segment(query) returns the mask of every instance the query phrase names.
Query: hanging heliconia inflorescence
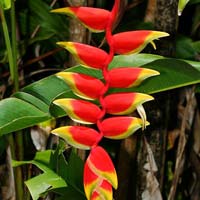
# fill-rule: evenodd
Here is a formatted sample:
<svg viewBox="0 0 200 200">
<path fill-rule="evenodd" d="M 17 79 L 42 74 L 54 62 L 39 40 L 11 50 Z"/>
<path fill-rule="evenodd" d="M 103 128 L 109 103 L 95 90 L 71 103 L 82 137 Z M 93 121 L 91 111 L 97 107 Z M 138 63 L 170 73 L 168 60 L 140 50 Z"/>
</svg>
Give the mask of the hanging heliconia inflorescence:
<svg viewBox="0 0 200 200">
<path fill-rule="evenodd" d="M 80 73 L 70 72 L 61 72 L 56 75 L 63 79 L 70 87 L 74 94 L 81 98 L 70 98 L 58 99 L 53 102 L 63 108 L 72 120 L 82 124 L 97 124 L 97 130 L 84 126 L 66 126 L 58 128 L 52 131 L 53 134 L 57 135 L 65 140 L 74 147 L 87 150 L 91 150 L 84 167 L 84 187 L 86 196 L 88 200 L 113 200 L 112 188 L 117 189 L 118 185 L 117 176 L 113 163 L 108 154 L 99 144 L 103 137 L 111 139 L 123 139 L 133 134 L 136 130 L 149 124 L 146 120 L 134 117 L 126 116 L 131 113 L 144 103 L 153 99 L 150 95 L 139 93 L 130 92 L 107 94 L 109 88 L 127 88 L 139 85 L 145 79 L 159 74 L 159 72 L 150 69 L 131 67 L 120 67 L 109 70 L 108 67 L 115 54 L 131 54 L 138 53 L 143 50 L 149 42 L 155 47 L 153 40 L 169 35 L 163 32 L 144 30 L 125 32 L 112 35 L 112 27 L 116 20 L 120 2 L 120 0 L 115 0 L 113 10 L 109 11 L 102 9 L 87 7 L 69 7 L 52 10 L 52 12 L 65 14 L 73 17 L 80 21 L 85 27 L 94 32 L 100 32 L 105 31 L 105 36 L 110 49 L 108 53 L 98 48 L 89 45 L 73 42 L 58 42 L 59 45 L 69 51 L 83 66 L 102 70 L 104 80 L 102 81 L 94 77 Z M 115 116 L 105 118 L 106 113 Z M 99 102 L 99 107 L 98 105 L 92 101 Z"/>
</svg>

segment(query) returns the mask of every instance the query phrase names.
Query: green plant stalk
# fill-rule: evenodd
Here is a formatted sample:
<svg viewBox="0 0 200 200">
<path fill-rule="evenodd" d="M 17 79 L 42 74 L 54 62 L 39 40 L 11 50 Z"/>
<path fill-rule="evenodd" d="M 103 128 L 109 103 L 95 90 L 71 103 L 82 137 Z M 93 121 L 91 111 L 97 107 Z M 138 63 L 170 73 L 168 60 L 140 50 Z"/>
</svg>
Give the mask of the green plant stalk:
<svg viewBox="0 0 200 200">
<path fill-rule="evenodd" d="M 15 91 L 16 93 L 19 89 L 18 67 L 17 64 L 17 46 L 16 27 L 16 21 L 15 4 L 14 0 L 11 0 L 11 7 L 10 11 L 11 21 L 11 33 L 12 49 L 13 61 L 12 68 L 13 66 L 12 72 L 13 70 L 13 82 Z M 15 171 L 15 177 L 16 175 L 15 181 L 16 195 L 16 199 L 19 200 L 24 199 L 24 191 L 23 184 L 22 167 L 17 167 Z M 19 151 L 15 151 L 18 153 L 14 156 L 18 158 L 16 159 L 23 160 L 24 151 L 23 146 L 23 136 L 22 132 L 17 132 L 15 136 L 16 136 L 16 143 L 15 148 Z"/>
<path fill-rule="evenodd" d="M 1 4 L 0 5 L 1 23 L 2 21 L 3 32 L 8 56 L 9 66 L 11 78 L 13 82 L 15 93 L 19 90 L 18 72 L 17 65 L 17 47 L 16 30 L 15 9 L 15 7 L 14 0 L 12 0 L 11 3 L 10 15 L 11 17 L 11 33 L 12 33 L 11 37 L 12 41 L 12 46 L 11 43 L 8 28 L 4 12 L 4 10 Z M 15 160 L 16 156 L 16 152 L 17 152 L 15 148 L 17 145 L 18 154 L 19 159 L 23 159 L 23 137 L 21 133 L 19 134 L 20 133 L 16 134 L 16 145 L 13 141 L 13 135 L 9 137 L 9 141 L 12 154 L 12 156 Z M 16 199 L 19 200 L 23 199 L 23 185 L 22 170 L 19 166 L 15 171 L 15 181 L 16 195 Z"/>
<path fill-rule="evenodd" d="M 11 34 L 12 47 L 13 63 L 12 68 L 13 66 L 13 82 L 16 93 L 19 89 L 19 79 L 18 74 L 17 57 L 17 46 L 16 29 L 16 17 L 15 8 L 15 4 L 14 0 L 11 0 L 11 9 L 10 13 L 11 17 L 11 32 L 12 36 Z"/>
<path fill-rule="evenodd" d="M 16 194 L 16 198 L 17 200 L 21 200 L 24 199 L 24 189 L 23 185 L 24 183 L 22 171 L 22 167 L 20 166 L 15 169 L 15 182 Z M 22 161 L 24 157 L 23 140 L 23 135 L 22 131 L 14 133 L 16 134 L 15 137 L 16 135 L 15 147 L 16 149 L 15 156 L 17 159 L 18 160 Z"/>
<path fill-rule="evenodd" d="M 3 31 L 4 36 L 5 40 L 6 47 L 8 56 L 9 66 L 10 71 L 11 79 L 14 80 L 14 68 L 13 64 L 14 66 L 13 54 L 12 50 L 11 45 L 8 29 L 7 23 L 5 17 L 4 10 L 1 4 L 0 5 L 0 15 Z"/>
</svg>

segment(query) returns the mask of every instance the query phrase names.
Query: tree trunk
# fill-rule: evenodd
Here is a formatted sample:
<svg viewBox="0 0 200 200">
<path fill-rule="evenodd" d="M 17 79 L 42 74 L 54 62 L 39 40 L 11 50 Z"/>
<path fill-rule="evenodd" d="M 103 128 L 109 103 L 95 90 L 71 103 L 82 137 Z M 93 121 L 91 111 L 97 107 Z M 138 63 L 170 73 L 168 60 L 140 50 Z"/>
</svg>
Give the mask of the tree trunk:
<svg viewBox="0 0 200 200">
<path fill-rule="evenodd" d="M 155 96 L 155 101 L 150 103 L 146 111 L 147 111 L 148 120 L 151 123 L 150 128 L 148 128 L 145 134 L 152 150 L 158 169 L 156 176 L 159 183 L 160 188 L 162 191 L 163 185 L 164 174 L 165 166 L 165 160 L 167 139 L 168 121 L 169 121 L 170 105 L 172 97 L 172 94 L 166 92 Z M 158 42 L 156 42 L 157 49 L 156 54 L 162 55 L 164 56 L 173 57 L 175 50 L 175 41 L 174 43 L 177 27 L 177 12 L 178 0 L 156 0 L 155 17 L 151 18 L 156 20 L 154 25 L 156 30 L 167 32 L 170 34 L 170 37 L 164 38 Z M 147 161 L 147 151 L 145 146 L 144 141 L 141 140 L 138 154 L 137 181 L 137 195 L 136 200 L 142 200 L 142 194 L 146 187 L 146 180 L 147 172 L 144 168 L 144 165 Z M 153 4 L 155 1 L 153 0 Z"/>
</svg>

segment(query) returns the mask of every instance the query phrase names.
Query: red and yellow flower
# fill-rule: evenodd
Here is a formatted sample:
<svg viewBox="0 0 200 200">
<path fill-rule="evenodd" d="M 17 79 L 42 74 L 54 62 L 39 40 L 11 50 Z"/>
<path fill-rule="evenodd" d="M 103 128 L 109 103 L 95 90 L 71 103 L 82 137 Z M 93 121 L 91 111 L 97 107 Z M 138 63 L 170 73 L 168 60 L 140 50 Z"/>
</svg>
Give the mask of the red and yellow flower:
<svg viewBox="0 0 200 200">
<path fill-rule="evenodd" d="M 136 31 L 124 32 L 116 34 L 113 36 L 114 44 L 114 49 L 117 54 L 129 54 L 138 53 L 142 51 L 146 46 L 149 43 L 151 43 L 155 49 L 156 47 L 153 41 L 154 40 L 163 37 L 169 36 L 169 34 L 164 32 L 155 31 L 145 30 L 140 30 Z"/>
<path fill-rule="evenodd" d="M 87 101 L 74 99 L 69 98 L 66 98 L 62 99 L 58 99 L 54 101 L 54 105 L 55 104 L 63 108 L 72 120 L 73 120 L 79 123 L 88 124 L 92 124 L 97 123 L 98 118 L 101 112 L 101 109 L 96 105 L 92 103 Z"/>
<path fill-rule="evenodd" d="M 85 7 L 64 7 L 66 8 L 61 8 L 52 10 L 51 12 L 56 13 L 66 14 L 67 15 L 73 17 L 77 19 L 85 26 L 93 32 L 100 32 L 105 31 L 109 17 L 110 17 L 110 12 L 106 10 L 97 8 Z"/>
<path fill-rule="evenodd" d="M 108 154 L 102 147 L 98 146 L 100 141 L 104 137 L 111 139 L 123 139 L 128 137 L 140 128 L 146 127 L 149 123 L 146 119 L 145 110 L 140 111 L 142 104 L 153 99 L 150 95 L 139 93 L 130 92 L 107 94 L 109 88 L 123 88 L 136 87 L 146 79 L 153 76 L 160 75 L 157 71 L 150 69 L 134 67 L 121 67 L 108 70 L 108 65 L 113 58 L 114 54 L 131 54 L 138 53 L 144 49 L 149 42 L 155 47 L 153 40 L 169 35 L 163 32 L 144 30 L 119 33 L 112 35 L 112 28 L 117 16 L 120 0 L 115 1 L 112 11 L 95 8 L 83 7 L 70 7 L 53 10 L 53 12 L 66 14 L 75 18 L 92 31 L 98 32 L 105 31 L 106 39 L 109 45 L 110 49 L 109 53 L 100 49 L 89 45 L 73 42 L 58 42 L 57 44 L 63 47 L 67 50 L 76 58 L 78 62 L 84 66 L 102 70 L 104 80 L 100 80 L 94 77 L 79 73 L 71 72 L 61 72 L 56 75 L 63 79 L 69 86 L 75 95 L 82 99 L 63 98 L 55 100 L 54 103 L 64 109 L 71 119 L 83 124 L 97 124 L 97 130 L 83 126 L 66 126 L 55 129 L 52 133 L 59 136 L 71 145 L 77 148 L 86 149 L 91 149 L 88 157 L 85 163 L 84 170 L 84 188 L 86 196 L 88 200 L 113 200 L 113 195 L 112 188 L 117 189 L 118 184 L 117 175 L 113 164 Z M 143 113 L 144 117 L 139 118 L 122 115 L 130 114 L 137 109 L 139 114 Z M 118 116 L 106 118 L 106 113 L 113 115 L 120 115 Z"/>
<path fill-rule="evenodd" d="M 110 81 L 109 83 L 111 88 L 128 88 L 137 86 L 141 84 L 141 82 L 150 77 L 154 76 L 159 75 L 159 72 L 156 71 L 151 69 L 130 67 L 121 67 L 119 68 L 115 68 L 109 71 L 108 72 L 109 77 Z"/>
<path fill-rule="evenodd" d="M 98 146 L 92 149 L 89 156 L 86 161 L 84 169 L 84 186 L 86 195 L 88 199 L 98 198 L 99 196 L 103 196 L 104 199 L 112 199 L 112 186 L 116 189 L 118 185 L 117 176 L 114 166 L 109 156 L 105 150 L 102 147 Z"/>
<path fill-rule="evenodd" d="M 107 113 L 115 115 L 123 115 L 132 113 L 138 106 L 148 101 L 153 100 L 153 97 L 149 95 L 140 93 L 117 93 L 108 95 L 104 98 L 105 104 L 105 108 Z"/>
<path fill-rule="evenodd" d="M 60 72 L 56 74 L 56 75 L 64 80 L 70 87 L 73 92 L 78 96 L 82 98 L 92 100 L 97 99 L 100 97 L 102 89 L 103 89 L 104 85 L 99 79 L 83 74 L 71 72 Z"/>
<path fill-rule="evenodd" d="M 126 138 L 132 134 L 140 128 L 143 127 L 143 120 L 139 118 L 133 117 L 123 116 L 119 116 L 121 117 L 114 117 L 108 118 L 102 121 L 101 126 L 101 130 L 104 136 L 104 137 L 112 139 L 122 139 Z M 149 122 L 145 121 L 145 126 L 149 125 Z"/>
<path fill-rule="evenodd" d="M 88 45 L 80 43 L 74 42 L 57 42 L 57 44 L 69 51 L 79 63 L 87 67 L 102 69 L 107 58 L 108 54 L 104 51 L 98 48 Z"/>
<path fill-rule="evenodd" d="M 62 138 L 69 144 L 76 148 L 87 150 L 91 148 L 97 143 L 99 135 L 99 133 L 95 130 L 94 129 L 82 126 L 64 126 L 53 130 L 52 133 Z M 87 141 L 86 139 L 87 137 Z"/>
</svg>

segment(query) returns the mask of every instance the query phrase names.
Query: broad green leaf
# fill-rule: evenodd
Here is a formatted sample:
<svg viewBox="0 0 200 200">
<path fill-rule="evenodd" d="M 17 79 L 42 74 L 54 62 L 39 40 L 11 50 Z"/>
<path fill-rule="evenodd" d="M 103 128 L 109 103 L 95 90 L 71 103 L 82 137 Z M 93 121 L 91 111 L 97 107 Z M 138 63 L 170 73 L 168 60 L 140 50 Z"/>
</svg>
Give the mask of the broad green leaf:
<svg viewBox="0 0 200 200">
<path fill-rule="evenodd" d="M 40 110 L 46 113 L 48 113 L 49 108 L 47 104 L 46 104 L 41 100 L 30 94 L 23 92 L 18 92 L 13 95 L 13 96 L 17 98 L 25 101 L 31 104 L 36 107 Z"/>
<path fill-rule="evenodd" d="M 83 161 L 72 151 L 69 158 L 68 163 L 65 159 L 62 153 L 58 158 L 57 172 L 68 184 L 68 188 L 65 188 L 65 192 L 69 193 L 73 193 L 75 192 L 80 196 L 85 199 L 85 196 L 83 186 Z"/>
<path fill-rule="evenodd" d="M 13 97 L 0 101 L 0 111 L 1 109 L 0 116 L 0 137 L 4 134 L 19 130 L 30 126 L 31 125 L 36 124 L 42 121 L 44 121 L 50 118 L 49 114 L 44 112 L 33 105 L 17 98 Z"/>
<path fill-rule="evenodd" d="M 162 60 L 157 60 L 152 62 L 142 66 L 146 68 L 154 69 L 160 72 L 160 75 L 152 78 L 150 78 L 143 82 L 139 87 L 135 88 L 124 89 L 123 91 L 136 91 L 152 94 L 152 93 L 156 93 L 169 90 L 186 86 L 200 83 L 200 71 L 199 71 L 183 61 L 174 59 L 160 59 Z M 122 91 L 121 89 L 114 89 L 110 92 Z"/>
<path fill-rule="evenodd" d="M 41 152 L 37 152 L 34 159 L 30 161 L 13 161 L 12 164 L 15 167 L 26 164 L 33 164 L 43 171 L 43 173 L 35 177 L 30 179 L 25 182 L 32 196 L 33 200 L 37 200 L 41 196 L 50 191 L 60 195 L 58 199 L 62 199 L 64 197 L 68 196 L 70 200 L 75 199 L 85 200 L 85 196 L 83 188 L 82 180 L 83 168 L 83 161 L 72 151 L 67 162 L 61 152 L 63 148 L 59 146 L 56 151 L 48 150 Z"/>
<path fill-rule="evenodd" d="M 159 55 L 149 54 L 137 54 L 135 55 L 123 55 L 115 56 L 112 62 L 111 62 L 109 66 L 110 68 L 123 67 L 138 67 L 146 64 L 159 59 L 164 59 L 164 57 Z"/>
<path fill-rule="evenodd" d="M 32 95 L 39 99 L 49 106 L 52 102 L 53 98 L 54 99 L 60 94 L 70 89 L 69 88 L 61 79 L 60 79 L 55 76 L 50 76 L 47 78 L 45 78 L 30 85 L 29 85 L 22 89 L 22 91 Z"/>
<path fill-rule="evenodd" d="M 25 182 L 30 192 L 33 199 L 34 200 L 36 200 L 45 193 L 50 189 L 60 188 L 66 186 L 66 185 L 65 181 L 61 179 L 58 175 L 51 173 L 44 173 L 31 179 Z"/>
<path fill-rule="evenodd" d="M 48 150 L 46 151 L 36 153 L 34 160 L 30 161 L 13 161 L 13 166 L 15 167 L 26 164 L 33 164 L 43 171 L 43 173 L 37 176 L 26 181 L 25 183 L 27 186 L 30 192 L 33 199 L 34 200 L 40 199 L 39 198 L 40 196 L 45 193 L 49 191 L 47 190 L 54 190 L 52 189 L 62 188 L 67 186 L 67 184 L 64 179 L 57 174 L 51 169 L 49 165 L 50 163 L 50 158 L 52 154 L 52 150 Z"/>
<path fill-rule="evenodd" d="M 113 68 L 127 66 L 134 67 L 138 66 L 142 66 L 148 63 L 155 61 L 159 59 L 165 59 L 167 58 L 159 55 L 150 54 L 140 53 L 142 54 L 130 55 L 123 55 L 115 56 L 113 60 L 110 65 L 110 68 Z M 200 71 L 200 62 L 188 60 L 181 60 L 191 65 L 191 68 L 195 68 Z M 175 61 L 180 59 L 174 59 Z"/>
</svg>

